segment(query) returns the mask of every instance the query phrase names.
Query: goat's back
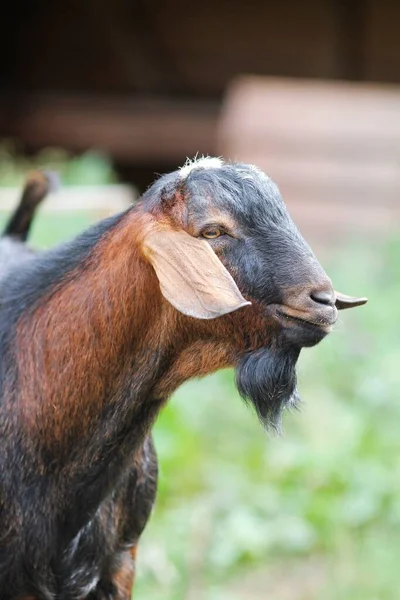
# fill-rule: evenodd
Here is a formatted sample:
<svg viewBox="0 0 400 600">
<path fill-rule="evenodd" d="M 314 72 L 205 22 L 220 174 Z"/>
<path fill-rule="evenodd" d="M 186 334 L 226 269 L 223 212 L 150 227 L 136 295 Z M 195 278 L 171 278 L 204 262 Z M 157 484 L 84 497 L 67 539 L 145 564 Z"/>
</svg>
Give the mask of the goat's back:
<svg viewBox="0 0 400 600">
<path fill-rule="evenodd" d="M 24 263 L 36 255 L 36 252 L 24 243 L 11 237 L 4 237 L 0 239 L 0 283 L 4 277 L 17 269 Z"/>
</svg>

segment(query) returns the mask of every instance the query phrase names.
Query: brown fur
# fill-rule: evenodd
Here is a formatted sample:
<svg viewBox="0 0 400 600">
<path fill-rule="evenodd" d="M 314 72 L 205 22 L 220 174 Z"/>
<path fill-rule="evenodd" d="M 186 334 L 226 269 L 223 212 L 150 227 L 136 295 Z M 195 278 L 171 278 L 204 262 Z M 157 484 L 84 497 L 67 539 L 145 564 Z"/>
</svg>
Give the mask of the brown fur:
<svg viewBox="0 0 400 600">
<path fill-rule="evenodd" d="M 160 302 L 156 279 L 148 266 L 140 258 L 134 234 L 135 230 L 131 225 L 129 221 L 103 241 L 86 263 L 31 313 L 25 313 L 18 325 L 18 359 L 20 375 L 20 404 L 29 427 L 32 422 L 29 417 L 32 410 L 37 418 L 37 397 L 42 399 L 40 410 L 44 420 L 51 419 L 52 428 L 40 433 L 50 438 L 48 442 L 61 440 L 65 430 L 65 421 L 78 436 L 87 427 L 93 414 L 98 412 L 110 391 L 113 382 L 118 376 L 119 367 L 126 354 L 136 350 L 153 340 L 157 322 L 153 322 L 149 330 L 152 313 L 156 314 L 156 304 Z M 131 300 L 133 288 L 138 299 L 134 307 Z M 104 344 L 105 339 L 112 339 L 112 344 Z M 104 270 L 107 264 L 112 265 L 112 269 Z"/>
</svg>

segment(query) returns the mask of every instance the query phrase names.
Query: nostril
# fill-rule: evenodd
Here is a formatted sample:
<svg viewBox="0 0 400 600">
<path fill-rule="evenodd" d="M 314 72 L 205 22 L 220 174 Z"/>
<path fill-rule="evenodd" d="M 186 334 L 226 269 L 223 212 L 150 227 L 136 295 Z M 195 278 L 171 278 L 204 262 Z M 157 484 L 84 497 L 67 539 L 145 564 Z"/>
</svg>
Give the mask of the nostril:
<svg viewBox="0 0 400 600">
<path fill-rule="evenodd" d="M 310 296 L 313 301 L 317 303 L 329 306 L 334 306 L 335 302 L 335 295 L 333 290 L 318 290 L 311 292 Z"/>
</svg>

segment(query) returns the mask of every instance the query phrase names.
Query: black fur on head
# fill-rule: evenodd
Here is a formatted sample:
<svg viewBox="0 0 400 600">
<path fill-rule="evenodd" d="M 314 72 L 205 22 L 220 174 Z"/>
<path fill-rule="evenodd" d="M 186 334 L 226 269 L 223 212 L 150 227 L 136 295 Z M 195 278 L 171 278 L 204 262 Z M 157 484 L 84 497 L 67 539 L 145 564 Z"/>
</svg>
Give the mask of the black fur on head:
<svg viewBox="0 0 400 600">
<path fill-rule="evenodd" d="M 227 323 L 234 323 L 235 339 L 241 338 L 235 348 L 237 386 L 241 395 L 253 405 L 262 423 L 279 429 L 283 408 L 295 405 L 299 399 L 296 388 L 296 364 L 301 348 L 315 346 L 329 333 L 337 318 L 337 309 L 358 304 L 340 294 L 339 305 L 331 282 L 319 262 L 291 219 L 278 188 L 270 178 L 253 165 L 226 162 L 217 158 L 205 157 L 189 162 L 179 171 L 160 178 L 143 197 L 143 205 L 148 212 L 167 213 L 177 229 L 183 230 L 191 236 L 207 242 L 232 276 L 244 301 L 252 305 L 237 304 L 240 309 L 228 320 L 225 314 L 221 322 L 213 322 L 208 333 L 229 341 L 232 330 L 224 329 Z M 217 235 L 207 235 L 208 230 Z"/>
</svg>

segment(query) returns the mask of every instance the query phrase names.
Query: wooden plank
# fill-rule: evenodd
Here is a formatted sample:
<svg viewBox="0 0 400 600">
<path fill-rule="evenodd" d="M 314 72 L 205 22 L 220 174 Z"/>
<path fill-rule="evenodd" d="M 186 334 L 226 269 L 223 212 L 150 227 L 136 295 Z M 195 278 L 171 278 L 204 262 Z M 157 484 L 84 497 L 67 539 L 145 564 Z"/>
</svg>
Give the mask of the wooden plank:
<svg viewBox="0 0 400 600">
<path fill-rule="evenodd" d="M 228 150 L 223 153 L 239 160 L 255 164 L 268 174 L 279 186 L 283 194 L 300 202 L 307 199 L 315 199 L 325 203 L 332 202 L 336 205 L 347 204 L 362 206 L 378 204 L 390 207 L 399 205 L 400 199 L 400 170 L 393 156 L 392 162 L 377 164 L 372 161 L 355 163 L 334 161 L 318 156 L 286 155 L 266 149 L 264 153 L 257 147 L 252 151 L 249 144 L 243 142 L 243 147 L 234 153 Z"/>
<path fill-rule="evenodd" d="M 359 150 L 366 144 L 394 142 L 400 143 L 400 92 L 397 86 L 367 84 L 363 83 L 323 82 L 311 80 L 297 80 L 261 77 L 240 77 L 229 88 L 226 98 L 221 126 L 221 135 L 225 144 L 241 135 L 251 136 L 252 139 L 267 142 L 278 138 L 291 143 L 308 141 L 316 144 L 350 147 Z"/>
<path fill-rule="evenodd" d="M 150 98 L 93 96 L 25 95 L 15 100 L 9 98 L 0 102 L 0 130 L 3 135 L 15 136 L 34 148 L 50 146 L 56 146 L 78 151 L 93 148 L 105 150 L 117 160 L 139 164 L 147 162 L 177 161 L 178 165 L 188 156 L 193 156 L 197 153 L 211 154 L 215 153 L 217 123 L 219 104 L 214 103 L 156 100 Z"/>
<path fill-rule="evenodd" d="M 300 229 L 306 230 L 312 235 L 318 236 L 318 232 L 322 236 L 329 232 L 338 236 L 350 234 L 356 229 L 360 234 L 365 235 L 380 230 L 386 233 L 393 232 L 399 229 L 400 221 L 400 205 L 393 208 L 382 207 L 378 205 L 362 208 L 348 205 L 336 206 L 332 203 L 324 203 L 307 200 L 298 201 L 285 199 L 290 213 Z"/>
<path fill-rule="evenodd" d="M 355 232 L 368 236 L 375 232 L 383 234 L 400 228 L 400 88 L 392 86 L 250 77 L 241 77 L 232 85 L 224 102 L 218 137 L 219 152 L 233 159 L 253 163 L 259 166 L 276 181 L 295 220 L 311 241 L 332 235 L 347 236 Z"/>
<path fill-rule="evenodd" d="M 351 195 L 357 187 L 362 191 L 384 189 L 390 195 L 400 188 L 400 175 L 398 159 L 400 152 L 400 93 L 397 87 L 282 80 L 252 77 L 240 79 L 229 91 L 225 104 L 220 129 L 219 146 L 223 152 L 260 165 L 276 180 L 309 189 L 315 186 L 335 186 L 338 191 L 347 187 Z"/>
</svg>

